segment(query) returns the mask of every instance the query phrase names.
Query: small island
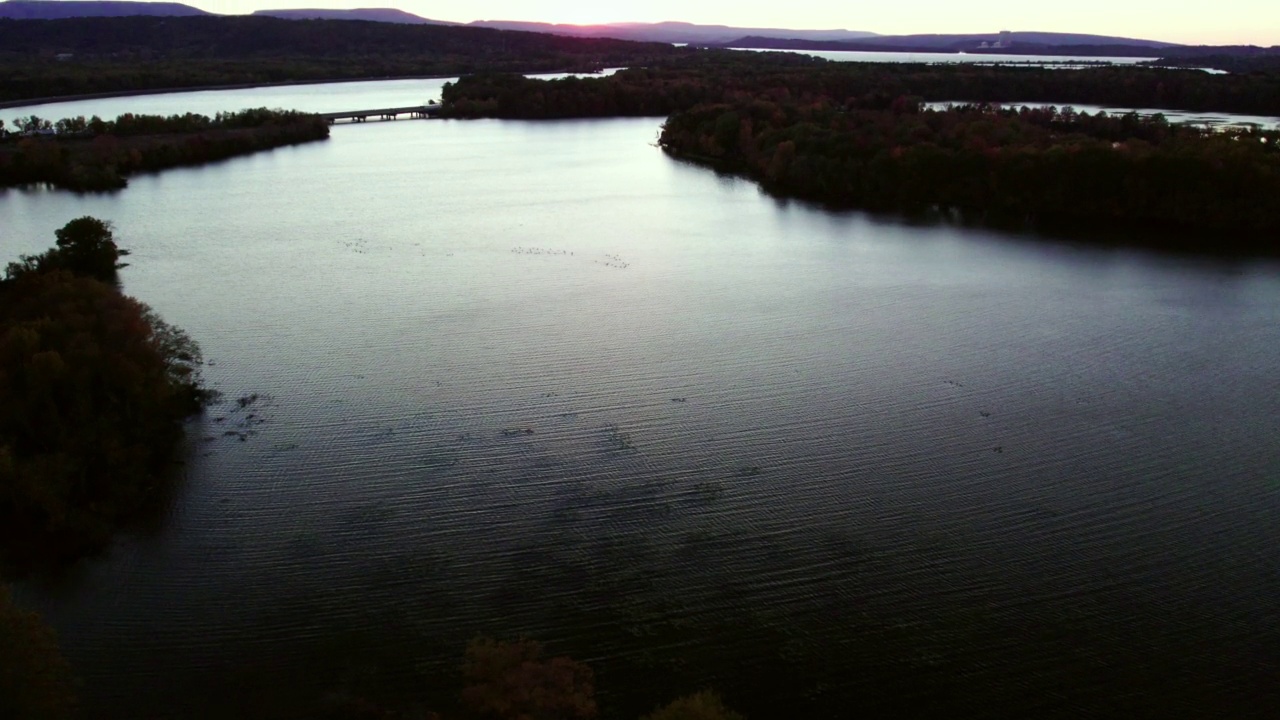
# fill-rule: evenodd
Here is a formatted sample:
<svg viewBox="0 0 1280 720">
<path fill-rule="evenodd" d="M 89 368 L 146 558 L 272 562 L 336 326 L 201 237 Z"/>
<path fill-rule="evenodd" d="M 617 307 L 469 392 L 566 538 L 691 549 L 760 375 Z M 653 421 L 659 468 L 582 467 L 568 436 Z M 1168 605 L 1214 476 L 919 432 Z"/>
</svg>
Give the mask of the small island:
<svg viewBox="0 0 1280 720">
<path fill-rule="evenodd" d="M 211 117 L 190 113 L 168 117 L 126 114 L 110 121 L 97 118 L 73 117 L 54 122 L 34 116 L 17 119 L 11 132 L 0 121 L 0 188 L 40 184 L 78 191 L 100 191 L 124 188 L 131 174 L 202 164 L 279 147 L 326 139 L 329 135 L 329 124 L 319 115 L 261 108 L 221 114 Z"/>
</svg>

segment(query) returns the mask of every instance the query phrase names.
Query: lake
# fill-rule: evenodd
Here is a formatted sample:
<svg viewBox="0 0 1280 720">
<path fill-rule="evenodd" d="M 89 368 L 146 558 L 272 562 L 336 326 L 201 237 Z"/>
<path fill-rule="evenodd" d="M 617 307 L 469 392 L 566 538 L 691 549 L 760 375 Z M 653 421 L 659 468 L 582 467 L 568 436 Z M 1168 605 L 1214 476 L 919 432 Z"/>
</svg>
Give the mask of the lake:
<svg viewBox="0 0 1280 720">
<path fill-rule="evenodd" d="M 463 647 L 474 635 L 531 636 L 593 665 L 606 717 L 633 718 L 678 695 L 712 685 L 748 717 L 1271 717 L 1280 689 L 1280 264 L 1172 256 L 965 227 L 919 224 L 771 199 L 751 183 L 671 160 L 654 146 L 660 118 L 559 122 L 405 121 L 335 126 L 330 140 L 131 180 L 128 190 L 96 196 L 37 190 L 0 192 L 4 260 L 52 246 L 54 229 L 83 214 L 111 220 L 130 255 L 123 286 L 203 345 L 207 379 L 226 399 L 191 424 L 180 480 L 166 514 L 63 575 L 20 583 L 16 598 L 46 615 L 81 678 L 91 718 L 309 717 L 326 693 L 346 690 L 400 707 L 447 707 Z M 41 115 L 208 112 L 261 105 L 337 111 L 438 98 L 440 81 L 392 81 L 116 98 L 41 109 Z"/>
</svg>

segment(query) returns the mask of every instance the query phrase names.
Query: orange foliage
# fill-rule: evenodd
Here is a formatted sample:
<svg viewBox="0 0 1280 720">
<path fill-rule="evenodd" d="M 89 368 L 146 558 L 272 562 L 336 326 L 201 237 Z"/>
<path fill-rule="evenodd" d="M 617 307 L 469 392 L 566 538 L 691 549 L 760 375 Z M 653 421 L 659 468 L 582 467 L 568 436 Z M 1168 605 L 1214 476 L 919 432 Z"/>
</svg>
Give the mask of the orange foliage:
<svg viewBox="0 0 1280 720">
<path fill-rule="evenodd" d="M 462 703 L 465 710 L 474 717 L 507 720 L 590 720 L 597 716 L 593 674 L 589 666 L 566 657 L 542 658 L 542 647 L 535 641 L 525 639 L 508 643 L 482 638 L 471 642 L 467 649 L 463 671 L 467 685 L 462 692 Z"/>
</svg>

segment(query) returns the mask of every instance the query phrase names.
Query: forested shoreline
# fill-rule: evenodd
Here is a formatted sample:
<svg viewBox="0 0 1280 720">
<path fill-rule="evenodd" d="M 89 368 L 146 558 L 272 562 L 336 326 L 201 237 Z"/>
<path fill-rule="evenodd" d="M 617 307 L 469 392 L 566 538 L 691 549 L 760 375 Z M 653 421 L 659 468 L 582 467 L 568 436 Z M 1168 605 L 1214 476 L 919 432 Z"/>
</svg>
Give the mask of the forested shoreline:
<svg viewBox="0 0 1280 720">
<path fill-rule="evenodd" d="M 449 77 L 488 72 L 530 73 L 594 71 L 604 67 L 663 68 L 676 72 L 718 75 L 728 68 L 751 75 L 787 67 L 819 71 L 801 85 L 879 87 L 883 92 L 917 94 L 936 100 L 1084 103 L 1280 115 L 1280 75 L 1274 51 L 1243 47 L 1236 53 L 1185 50 L 1155 62 L 1169 67 L 1098 67 L 1085 72 L 1063 72 L 1059 69 L 903 64 L 838 63 L 789 52 L 764 53 L 479 28 L 337 20 L 288 20 L 271 17 L 132 17 L 0 21 L 0 103 L 83 95 L 189 89 L 201 87 L 434 76 Z M 1216 77 L 1199 70 L 1177 70 L 1186 66 L 1223 68 L 1234 74 Z"/>
<path fill-rule="evenodd" d="M 483 71 L 532 72 L 587 72 L 605 67 L 659 64 L 701 52 L 664 44 L 561 36 L 480 28 L 338 20 L 293 20 L 256 16 L 204 17 L 132 17 L 77 18 L 61 20 L 0 20 L 0 101 L 92 94 L 286 82 L 459 75 Z"/>
<path fill-rule="evenodd" d="M 1181 48 L 1177 53 L 1162 56 L 1145 64 L 1155 66 L 1182 68 L 1208 68 L 1235 74 L 1266 73 L 1280 73 L 1280 46 L 1265 48 L 1249 46 L 1236 46 L 1234 47 L 1211 47 Z"/>
<path fill-rule="evenodd" d="M 1272 200 L 1280 194 L 1280 131 L 1238 130 L 1219 131 L 1170 124 L 1161 116 L 1089 114 L 1038 108 L 1007 109 L 988 105 L 967 105 L 931 111 L 911 102 L 893 102 L 889 108 L 849 107 L 833 103 L 792 104 L 759 101 L 730 104 L 707 104 L 674 115 L 666 122 L 659 143 L 669 153 L 750 177 L 775 194 L 807 199 L 834 206 L 900 212 L 959 212 L 963 217 L 1049 229 L 1086 223 L 1117 228 L 1231 232 L 1208 241 L 1200 249 L 1269 254 L 1280 253 L 1275 234 L 1280 228 L 1280 207 Z"/>
<path fill-rule="evenodd" d="M 34 116 L 17 119 L 16 128 L 21 134 L 0 142 L 0 188 L 43 183 L 66 189 L 85 191 L 110 190 L 126 187 L 129 174 L 207 163 L 282 146 L 326 139 L 329 135 L 329 124 L 316 114 L 259 108 L 208 117 L 191 113 L 166 117 L 126 114 L 112 120 L 78 117 L 51 121 Z"/>
<path fill-rule="evenodd" d="M 904 96 L 928 102 L 1076 104 L 1249 114 L 1280 117 L 1280 74 L 1214 75 L 1195 70 L 1149 67 L 1101 67 L 1070 70 L 1035 67 L 851 63 L 826 62 L 800 55 L 777 54 L 766 56 L 741 53 L 664 67 L 632 68 L 602 78 L 571 78 L 549 81 L 491 73 L 466 76 L 445 89 L 446 114 L 454 117 L 551 118 L 640 115 L 663 116 L 701 102 L 727 102 L 763 96 L 782 101 L 806 102 L 821 99 L 843 103 L 849 100 L 885 102 Z"/>
<path fill-rule="evenodd" d="M 213 399 L 200 378 L 201 354 L 198 344 L 143 303 L 120 292 L 117 271 L 128 252 L 117 247 L 109 223 L 83 216 L 58 229 L 56 247 L 9 263 L 0 284 L 0 568 L 21 571 L 54 566 L 104 547 L 116 529 L 164 498 L 174 451 L 183 436 L 183 421 Z"/>
<path fill-rule="evenodd" d="M 1127 230 L 1173 230 L 1160 243 L 1192 251 L 1275 255 L 1280 210 L 1272 200 L 1280 190 L 1280 131 L 1255 128 L 1219 130 L 1171 124 L 1162 116 L 1077 113 L 1070 102 L 1280 114 L 1280 76 L 1214 76 L 1202 72 L 1153 68 L 1097 68 L 1071 71 L 1025 68 L 858 65 L 829 65 L 805 68 L 727 64 L 717 69 L 628 69 L 606 78 L 571 78 L 548 81 L 494 74 L 465 77 L 443 89 L 444 114 L 451 117 L 548 118 L 628 116 L 668 116 L 659 144 L 671 154 L 755 179 L 772 192 L 840 207 L 960 216 L 985 222 L 1052 229 L 1078 225 Z M 1052 99 L 1064 107 L 1012 109 L 1002 104 Z M 928 110 L 924 102 L 962 101 L 954 108 Z"/>
</svg>

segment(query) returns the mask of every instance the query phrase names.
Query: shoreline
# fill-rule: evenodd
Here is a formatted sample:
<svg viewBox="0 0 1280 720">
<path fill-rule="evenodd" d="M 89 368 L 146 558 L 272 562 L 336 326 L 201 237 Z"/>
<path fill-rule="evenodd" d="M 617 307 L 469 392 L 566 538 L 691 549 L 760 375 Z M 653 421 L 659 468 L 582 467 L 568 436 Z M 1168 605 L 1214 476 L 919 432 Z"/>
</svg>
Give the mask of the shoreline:
<svg viewBox="0 0 1280 720">
<path fill-rule="evenodd" d="M 458 75 L 435 75 L 391 76 L 377 76 L 354 78 L 302 80 L 180 87 L 111 91 L 58 96 L 50 96 L 20 100 L 0 101 L 0 110 L 31 106 L 99 99 L 192 92 L 249 89 L 265 87 L 276 87 L 357 82 L 372 82 L 394 80 L 427 80 L 452 79 Z"/>
</svg>

